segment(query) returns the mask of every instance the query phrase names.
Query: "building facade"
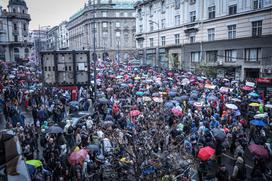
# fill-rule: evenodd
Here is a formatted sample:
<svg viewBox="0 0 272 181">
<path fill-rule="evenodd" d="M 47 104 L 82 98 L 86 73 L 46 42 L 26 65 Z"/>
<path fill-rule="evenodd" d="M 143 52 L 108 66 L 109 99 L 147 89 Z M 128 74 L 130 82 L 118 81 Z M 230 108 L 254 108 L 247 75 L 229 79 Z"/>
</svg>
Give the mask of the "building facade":
<svg viewBox="0 0 272 181">
<path fill-rule="evenodd" d="M 28 37 L 29 23 L 31 19 L 28 13 L 28 8 L 24 0 L 9 0 L 8 9 L 3 9 L 0 6 L 0 59 L 6 61 L 19 61 L 28 59 L 30 52 L 30 48 L 32 47 L 32 43 L 28 41 Z"/>
<path fill-rule="evenodd" d="M 59 36 L 59 28 L 58 26 L 54 26 L 54 27 L 49 30 L 48 29 L 47 36 L 47 46 L 46 50 L 55 50 L 55 51 L 59 49 L 59 38 L 58 40 Z"/>
<path fill-rule="evenodd" d="M 119 58 L 123 60 L 125 59 L 129 59 L 131 55 L 135 51 L 136 45 L 135 38 L 134 38 L 136 30 L 135 23 L 135 11 L 133 7 L 134 1 L 130 0 L 97 0 L 94 5 L 91 0 L 86 4 L 84 8 L 70 18 L 67 25 L 67 28 L 69 32 L 69 50 L 92 50 L 95 42 L 95 44 L 97 51 L 98 58 L 103 58 L 107 56 L 111 57 L 113 59 Z M 95 32 L 95 41 L 93 37 Z"/>
<path fill-rule="evenodd" d="M 254 78 L 264 76 L 271 76 L 272 66 L 272 0 L 186 0 L 146 0 L 135 3 L 136 15 L 136 36 L 138 53 L 145 64 L 157 65 L 169 68 L 174 68 L 185 69 L 191 71 L 200 70 L 204 67 L 215 71 L 218 76 L 231 77 L 237 79 Z"/>
<path fill-rule="evenodd" d="M 69 33 L 66 26 L 67 26 L 67 21 L 63 21 L 60 25 L 59 23 L 58 30 L 58 49 L 61 50 L 68 50 L 69 48 L 69 36 L 68 32 Z"/>
</svg>

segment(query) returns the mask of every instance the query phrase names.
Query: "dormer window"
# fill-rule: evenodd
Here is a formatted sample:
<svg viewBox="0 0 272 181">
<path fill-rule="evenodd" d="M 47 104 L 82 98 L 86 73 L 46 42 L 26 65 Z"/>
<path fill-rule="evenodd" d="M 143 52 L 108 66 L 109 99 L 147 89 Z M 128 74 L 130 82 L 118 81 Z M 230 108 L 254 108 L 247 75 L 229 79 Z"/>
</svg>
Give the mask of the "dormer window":
<svg viewBox="0 0 272 181">
<path fill-rule="evenodd" d="M 16 9 L 14 7 L 13 9 L 13 13 L 16 13 Z"/>
</svg>

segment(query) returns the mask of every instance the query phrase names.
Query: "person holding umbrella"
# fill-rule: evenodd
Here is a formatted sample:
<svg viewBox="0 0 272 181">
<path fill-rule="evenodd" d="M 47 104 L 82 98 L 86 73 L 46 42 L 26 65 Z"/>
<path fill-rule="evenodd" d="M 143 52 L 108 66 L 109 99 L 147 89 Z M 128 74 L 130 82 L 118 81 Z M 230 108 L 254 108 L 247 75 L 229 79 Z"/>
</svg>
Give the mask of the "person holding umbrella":
<svg viewBox="0 0 272 181">
<path fill-rule="evenodd" d="M 247 179 L 246 167 L 245 164 L 244 160 L 241 155 L 239 155 L 236 160 L 235 164 L 231 178 L 231 180 L 236 181 L 243 181 Z"/>
</svg>

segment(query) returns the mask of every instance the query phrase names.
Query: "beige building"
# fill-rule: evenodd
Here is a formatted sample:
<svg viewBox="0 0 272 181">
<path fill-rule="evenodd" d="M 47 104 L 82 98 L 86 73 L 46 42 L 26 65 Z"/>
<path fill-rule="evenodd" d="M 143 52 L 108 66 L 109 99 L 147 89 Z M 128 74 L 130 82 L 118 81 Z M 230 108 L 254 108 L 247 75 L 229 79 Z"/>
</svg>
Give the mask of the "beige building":
<svg viewBox="0 0 272 181">
<path fill-rule="evenodd" d="M 9 0 L 8 9 L 3 9 L 0 5 L 0 60 L 9 61 L 15 61 L 19 62 L 28 59 L 30 55 L 30 50 L 33 44 L 29 40 L 28 36 L 30 17 L 28 13 L 28 8 L 24 0 Z"/>
<path fill-rule="evenodd" d="M 136 10 L 136 36 L 138 53 L 142 58 L 142 63 L 163 66 L 169 68 L 181 68 L 192 71 L 201 70 L 201 67 L 210 67 L 210 70 L 215 70 L 218 76 L 231 77 L 237 79 L 254 78 L 262 76 L 272 76 L 272 0 L 186 0 L 147 0 L 138 2 L 135 6 Z"/>
<path fill-rule="evenodd" d="M 95 43 L 97 50 L 98 58 L 103 58 L 103 55 L 109 56 L 113 59 L 117 59 L 119 51 L 119 56 L 120 60 L 125 60 L 130 58 L 135 50 L 136 46 L 135 35 L 136 30 L 135 23 L 135 11 L 133 7 L 134 0 L 98 0 L 94 6 L 91 0 L 84 8 L 70 18 L 67 25 L 67 28 L 69 32 L 69 50 L 92 50 Z M 95 31 L 96 42 L 93 38 L 93 34 Z M 94 22 L 94 8 L 95 6 L 95 25 Z"/>
</svg>

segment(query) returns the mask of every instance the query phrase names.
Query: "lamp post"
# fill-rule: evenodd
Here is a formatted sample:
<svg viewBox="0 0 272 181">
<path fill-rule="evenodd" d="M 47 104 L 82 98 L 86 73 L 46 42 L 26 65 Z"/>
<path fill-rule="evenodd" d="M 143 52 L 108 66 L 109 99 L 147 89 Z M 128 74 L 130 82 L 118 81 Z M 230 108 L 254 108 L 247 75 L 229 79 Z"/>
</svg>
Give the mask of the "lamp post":
<svg viewBox="0 0 272 181">
<path fill-rule="evenodd" d="M 96 24 L 95 24 L 96 22 L 95 17 L 96 19 L 95 15 L 96 11 L 95 13 L 95 0 L 93 0 L 93 54 L 94 70 L 94 101 L 96 104 L 97 96 L 97 77 L 96 79 L 97 75 L 96 65 L 97 61 L 96 48 Z"/>
<path fill-rule="evenodd" d="M 160 60 L 159 54 L 160 40 L 160 30 L 159 21 L 157 22 L 150 20 L 148 21 L 151 23 L 155 23 L 153 24 L 157 25 L 158 37 L 158 43 L 157 41 L 158 45 L 157 43 L 156 57 L 156 63 L 155 64 L 159 66 L 160 66 L 160 63 L 159 58 Z"/>
</svg>

